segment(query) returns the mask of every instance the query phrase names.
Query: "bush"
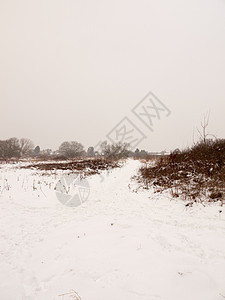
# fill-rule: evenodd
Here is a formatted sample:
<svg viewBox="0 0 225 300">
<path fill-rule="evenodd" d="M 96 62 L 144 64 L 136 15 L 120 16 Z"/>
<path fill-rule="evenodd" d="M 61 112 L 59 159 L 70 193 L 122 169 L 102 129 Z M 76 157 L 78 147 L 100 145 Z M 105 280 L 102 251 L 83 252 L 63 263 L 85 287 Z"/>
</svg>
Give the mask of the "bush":
<svg viewBox="0 0 225 300">
<path fill-rule="evenodd" d="M 206 198 L 210 201 L 215 201 L 219 200 L 223 201 L 225 193 L 225 139 L 215 140 L 216 141 L 208 140 L 205 142 L 200 142 L 192 147 L 180 152 L 173 152 L 168 156 L 162 158 L 156 162 L 155 166 L 149 165 L 143 166 L 140 170 L 139 182 L 147 188 L 151 185 L 158 191 L 166 189 L 170 189 L 173 197 L 181 196 L 182 198 L 189 199 L 196 201 L 201 201 Z"/>
</svg>

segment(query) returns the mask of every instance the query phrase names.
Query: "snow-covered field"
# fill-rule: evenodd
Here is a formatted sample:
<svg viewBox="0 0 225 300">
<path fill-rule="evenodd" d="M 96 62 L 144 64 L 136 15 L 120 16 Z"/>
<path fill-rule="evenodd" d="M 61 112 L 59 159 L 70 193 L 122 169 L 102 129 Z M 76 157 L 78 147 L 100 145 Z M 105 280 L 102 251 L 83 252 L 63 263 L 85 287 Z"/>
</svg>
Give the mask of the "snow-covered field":
<svg viewBox="0 0 225 300">
<path fill-rule="evenodd" d="M 78 207 L 67 207 L 59 201 L 54 190 L 58 177 L 51 176 L 31 175 L 32 170 L 15 169 L 11 166 L 2 166 L 0 172 L 0 300 L 43 300 L 78 299 L 74 292 L 77 292 L 82 300 L 221 300 L 225 298 L 225 210 L 217 204 L 212 204 L 205 207 L 201 204 L 186 209 L 184 201 L 171 199 L 169 194 L 154 194 L 152 190 L 133 192 L 137 183 L 131 181 L 141 163 L 137 161 L 130 160 L 121 168 L 114 169 L 108 174 L 103 171 L 104 179 L 97 174 L 89 178 L 90 192 L 88 200 Z"/>
</svg>

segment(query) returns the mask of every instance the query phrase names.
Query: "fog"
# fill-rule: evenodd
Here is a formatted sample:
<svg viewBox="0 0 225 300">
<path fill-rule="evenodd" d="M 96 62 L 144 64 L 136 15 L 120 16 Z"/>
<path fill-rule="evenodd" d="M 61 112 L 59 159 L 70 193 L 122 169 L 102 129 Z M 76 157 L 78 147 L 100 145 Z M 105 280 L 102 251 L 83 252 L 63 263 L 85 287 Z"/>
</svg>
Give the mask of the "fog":
<svg viewBox="0 0 225 300">
<path fill-rule="evenodd" d="M 55 149 L 64 141 L 76 140 L 88 147 L 108 138 L 111 131 L 126 117 L 145 136 L 136 146 L 152 151 L 170 150 L 178 147 L 183 148 L 191 144 L 198 139 L 197 129 L 206 114 L 210 114 L 208 132 L 224 139 L 225 134 L 224 118 L 225 106 L 225 0 L 143 0 L 139 1 L 123 0 L 118 1 L 44 0 L 35 1 L 27 0 L 0 0 L 0 105 L 1 109 L 0 128 L 0 139 L 6 139 L 13 136 L 29 138 L 42 147 Z M 156 96 L 163 111 L 155 112 L 151 129 L 132 111 L 150 91 Z"/>
</svg>

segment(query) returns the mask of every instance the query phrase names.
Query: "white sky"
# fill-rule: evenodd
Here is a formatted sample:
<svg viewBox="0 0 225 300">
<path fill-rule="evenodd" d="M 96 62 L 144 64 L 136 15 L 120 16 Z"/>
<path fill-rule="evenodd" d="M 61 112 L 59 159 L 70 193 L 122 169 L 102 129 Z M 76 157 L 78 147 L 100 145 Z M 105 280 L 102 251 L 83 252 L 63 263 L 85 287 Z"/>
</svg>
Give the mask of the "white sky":
<svg viewBox="0 0 225 300">
<path fill-rule="evenodd" d="M 123 117 L 128 116 L 148 137 L 138 146 L 151 151 L 186 147 L 193 142 L 193 129 L 199 126 L 205 114 L 210 111 L 209 131 L 221 138 L 225 138 L 225 0 L 116 0 L 112 1 L 94 0 L 37 0 L 0 0 L 0 139 L 5 139 L 13 136 L 30 138 L 42 148 L 56 149 L 64 140 L 77 140 L 86 146 L 95 145 L 100 140 L 104 140 L 106 135 Z M 171 110 L 171 116 L 163 118 L 155 123 L 153 133 L 142 124 L 130 111 L 150 90 Z"/>
</svg>

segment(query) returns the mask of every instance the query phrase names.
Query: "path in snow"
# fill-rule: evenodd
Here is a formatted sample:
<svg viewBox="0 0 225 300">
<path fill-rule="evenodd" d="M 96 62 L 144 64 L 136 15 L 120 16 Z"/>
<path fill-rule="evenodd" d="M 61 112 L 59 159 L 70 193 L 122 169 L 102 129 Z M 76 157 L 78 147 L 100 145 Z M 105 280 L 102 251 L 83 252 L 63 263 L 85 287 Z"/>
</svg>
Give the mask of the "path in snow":
<svg viewBox="0 0 225 300">
<path fill-rule="evenodd" d="M 62 205 L 58 200 L 53 189 L 48 188 L 48 178 L 44 178 L 47 185 L 40 190 L 32 190 L 33 179 L 28 170 L 1 170 L 0 177 L 1 184 L 6 179 L 11 187 L 9 191 L 5 190 L 0 194 L 0 229 L 0 280 L 1 300 L 50 300 L 63 299 L 60 295 L 73 289 L 78 292 L 83 300 L 153 300 L 157 299 L 180 300 L 222 300 L 225 293 L 225 213 L 219 213 L 220 207 L 216 205 L 205 207 L 200 205 L 186 210 L 182 200 L 171 200 L 168 194 L 158 195 L 151 191 L 133 192 L 128 186 L 134 186 L 130 178 L 134 175 L 140 164 L 138 161 L 129 160 L 123 168 L 113 170 L 102 180 L 100 176 L 96 175 L 88 179 L 91 193 L 88 200 L 78 207 L 70 208 Z M 63 300 L 72 299 L 65 295 Z M 36 176 L 36 181 L 43 178 Z"/>
</svg>

